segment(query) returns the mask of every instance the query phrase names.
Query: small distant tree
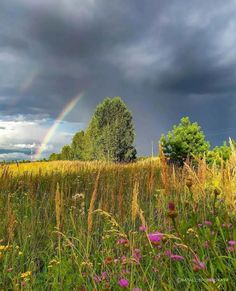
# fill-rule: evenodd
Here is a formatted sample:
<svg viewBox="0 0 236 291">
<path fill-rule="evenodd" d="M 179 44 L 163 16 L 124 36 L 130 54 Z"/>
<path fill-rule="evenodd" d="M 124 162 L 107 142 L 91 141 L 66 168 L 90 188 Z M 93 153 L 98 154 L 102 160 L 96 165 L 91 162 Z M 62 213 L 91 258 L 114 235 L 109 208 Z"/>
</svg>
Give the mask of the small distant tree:
<svg viewBox="0 0 236 291">
<path fill-rule="evenodd" d="M 52 153 L 49 157 L 49 161 L 53 161 L 60 160 L 61 159 L 60 154 L 54 153 Z"/>
<path fill-rule="evenodd" d="M 71 148 L 74 161 L 75 160 L 83 160 L 84 158 L 84 143 L 85 138 L 84 135 L 85 135 L 84 131 L 80 131 L 75 134 L 72 140 Z"/>
<path fill-rule="evenodd" d="M 71 147 L 68 145 L 64 145 L 62 149 L 60 155 L 61 160 L 72 160 L 73 158 L 73 153 Z"/>
<path fill-rule="evenodd" d="M 167 136 L 162 136 L 160 141 L 161 143 L 162 149 L 165 155 L 170 161 L 182 166 L 184 162 L 188 159 L 192 160 L 194 156 L 202 157 L 206 152 L 207 154 L 210 144 L 205 140 L 205 136 L 199 125 L 195 122 L 191 123 L 188 117 L 183 117 L 180 122 L 179 126 L 174 126 L 172 131 L 168 132 Z"/>
<path fill-rule="evenodd" d="M 125 104 L 119 96 L 114 98 L 106 98 L 102 103 L 98 105 L 93 116 L 85 135 L 85 145 L 84 150 L 85 154 L 85 158 L 91 160 L 95 159 L 100 160 L 105 160 L 117 162 L 128 162 L 136 160 L 136 150 L 133 144 L 135 135 L 132 115 Z"/>
</svg>

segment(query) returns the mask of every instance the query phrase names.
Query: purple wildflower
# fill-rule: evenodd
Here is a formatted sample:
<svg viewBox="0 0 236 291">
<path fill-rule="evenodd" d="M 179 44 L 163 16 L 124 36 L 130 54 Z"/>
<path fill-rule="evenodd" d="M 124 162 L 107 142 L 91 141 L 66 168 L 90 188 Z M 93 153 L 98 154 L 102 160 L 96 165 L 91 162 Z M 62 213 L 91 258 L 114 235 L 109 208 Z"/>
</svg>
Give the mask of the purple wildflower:
<svg viewBox="0 0 236 291">
<path fill-rule="evenodd" d="M 231 246 L 235 246 L 236 245 L 236 241 L 232 240 L 228 241 L 228 244 Z"/>
</svg>

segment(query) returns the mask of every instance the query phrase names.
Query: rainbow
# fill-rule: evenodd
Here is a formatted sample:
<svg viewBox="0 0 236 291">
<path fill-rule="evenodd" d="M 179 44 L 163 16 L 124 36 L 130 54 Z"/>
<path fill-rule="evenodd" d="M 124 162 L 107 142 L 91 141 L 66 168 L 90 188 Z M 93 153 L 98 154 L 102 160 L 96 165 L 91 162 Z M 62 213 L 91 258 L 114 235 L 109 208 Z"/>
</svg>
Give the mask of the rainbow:
<svg viewBox="0 0 236 291">
<path fill-rule="evenodd" d="M 72 99 L 64 108 L 60 114 L 59 114 L 54 123 L 50 128 L 44 138 L 40 146 L 38 147 L 34 156 L 34 159 L 35 161 L 40 159 L 41 155 L 45 150 L 47 145 L 55 133 L 59 126 L 63 120 L 74 108 L 77 104 L 80 99 L 82 98 L 83 94 L 79 94 L 79 95 Z"/>
</svg>

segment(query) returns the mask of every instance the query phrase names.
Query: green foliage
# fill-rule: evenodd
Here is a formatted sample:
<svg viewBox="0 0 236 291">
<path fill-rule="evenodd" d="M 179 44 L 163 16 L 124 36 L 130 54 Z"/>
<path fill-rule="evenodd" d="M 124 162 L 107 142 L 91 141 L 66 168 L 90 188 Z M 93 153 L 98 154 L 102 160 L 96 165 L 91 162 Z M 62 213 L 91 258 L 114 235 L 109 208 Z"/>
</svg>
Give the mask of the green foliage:
<svg viewBox="0 0 236 291">
<path fill-rule="evenodd" d="M 49 161 L 53 161 L 60 160 L 61 159 L 60 154 L 54 153 L 52 153 L 49 157 Z"/>
<path fill-rule="evenodd" d="M 102 103 L 98 105 L 90 123 L 87 131 L 85 134 L 85 158 L 89 160 L 104 160 L 118 162 L 129 162 L 135 160 L 136 156 L 136 150 L 133 145 L 135 135 L 133 122 L 131 113 L 130 113 L 125 104 L 119 96 L 114 98 L 106 98 Z"/>
<path fill-rule="evenodd" d="M 224 142 L 222 146 L 217 146 L 212 150 L 208 152 L 207 157 L 207 162 L 211 164 L 216 163 L 216 164 L 220 164 L 222 161 L 223 160 L 224 162 L 228 160 L 229 160 L 231 154 L 231 150 L 230 146 L 227 145 L 227 142 Z"/>
<path fill-rule="evenodd" d="M 172 131 L 170 131 L 165 137 L 164 134 L 161 138 L 161 143 L 164 153 L 171 161 L 180 165 L 183 165 L 187 158 L 191 159 L 195 156 L 202 156 L 208 151 L 210 144 L 205 140 L 205 136 L 199 125 L 195 122 L 191 123 L 188 117 L 183 117 L 180 122 L 179 126 L 174 126 Z"/>
<path fill-rule="evenodd" d="M 61 160 L 72 160 L 73 158 L 73 153 L 71 147 L 69 145 L 65 145 L 62 149 L 60 155 Z"/>
<path fill-rule="evenodd" d="M 64 160 L 102 160 L 118 162 L 130 162 L 136 160 L 136 150 L 133 145 L 135 135 L 133 122 L 131 113 L 130 113 L 125 104 L 120 97 L 106 98 L 102 103 L 98 105 L 86 131 L 80 131 L 74 135 L 71 146 L 68 145 L 63 147 L 59 155 L 53 153 L 48 160 L 55 160 L 59 159 Z"/>
<path fill-rule="evenodd" d="M 75 134 L 72 141 L 71 148 L 74 161 L 75 160 L 83 160 L 84 158 L 84 153 L 85 137 L 84 139 L 85 134 L 84 131 L 80 131 Z"/>
</svg>

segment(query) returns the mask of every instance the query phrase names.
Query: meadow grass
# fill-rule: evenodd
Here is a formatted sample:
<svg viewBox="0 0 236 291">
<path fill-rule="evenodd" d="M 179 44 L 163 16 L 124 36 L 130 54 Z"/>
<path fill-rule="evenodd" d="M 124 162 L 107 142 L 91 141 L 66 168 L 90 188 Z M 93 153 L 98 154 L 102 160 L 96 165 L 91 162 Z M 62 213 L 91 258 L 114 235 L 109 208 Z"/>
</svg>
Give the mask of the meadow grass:
<svg viewBox="0 0 236 291">
<path fill-rule="evenodd" d="M 131 164 L 118 164 L 99 162 L 49 162 L 7 165 L 1 165 L 0 172 L 0 290 L 150 290 L 236 290 L 236 261 L 235 257 L 236 245 L 235 211 L 236 187 L 236 160 L 234 152 L 228 162 L 209 167 L 204 160 L 200 161 L 197 168 L 187 164 L 181 169 L 167 164 L 163 157 L 144 160 Z"/>
</svg>

